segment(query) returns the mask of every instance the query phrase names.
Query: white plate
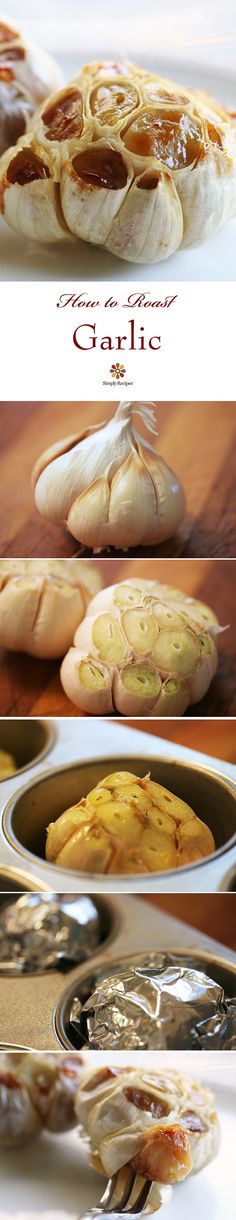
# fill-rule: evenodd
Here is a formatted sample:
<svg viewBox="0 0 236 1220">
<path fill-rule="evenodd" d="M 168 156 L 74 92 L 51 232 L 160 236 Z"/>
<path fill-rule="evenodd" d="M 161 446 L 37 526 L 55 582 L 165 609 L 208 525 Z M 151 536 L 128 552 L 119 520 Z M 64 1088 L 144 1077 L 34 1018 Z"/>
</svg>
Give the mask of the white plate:
<svg viewBox="0 0 236 1220">
<path fill-rule="evenodd" d="M 227 224 L 205 244 L 195 249 L 179 252 L 158 264 L 138 265 L 118 259 L 102 249 L 82 242 L 61 242 L 45 246 L 26 242 L 9 229 L 1 218 L 0 223 L 0 279 L 4 281 L 26 281 L 89 280 L 136 281 L 140 283 L 146 280 L 151 281 L 230 281 L 235 279 L 235 260 L 231 253 L 236 250 L 236 219 Z M 231 109 L 236 111 L 236 97 L 235 74 L 231 67 L 214 69 L 211 62 L 209 67 L 199 59 L 199 63 L 191 62 L 187 67 L 179 52 L 167 59 L 164 54 L 152 57 L 150 52 L 134 54 L 131 39 L 126 52 L 130 58 L 137 58 L 142 65 L 172 78 L 178 83 L 206 89 Z M 55 45 L 53 45 L 53 28 L 50 24 L 51 44 L 45 30 L 44 45 L 56 55 L 64 72 L 65 80 L 70 80 L 78 71 L 81 65 L 101 53 L 101 47 L 97 52 L 94 45 L 85 41 L 78 55 L 70 45 L 67 26 L 64 52 L 60 49 L 61 37 L 55 29 Z M 105 45 L 103 54 L 106 58 L 114 55 L 114 47 L 110 42 Z M 121 26 L 121 54 L 123 47 Z"/>
<path fill-rule="evenodd" d="M 66 1136 L 54 1137 L 45 1135 L 29 1147 L 20 1151 L 4 1153 L 0 1159 L 1 1195 L 0 1216 L 16 1215 L 20 1210 L 30 1220 L 31 1212 L 49 1209 L 57 1210 L 67 1210 L 68 1217 L 76 1215 L 80 1219 L 89 1208 L 97 1203 L 101 1192 L 101 1179 L 88 1166 L 81 1142 L 75 1132 Z M 222 1141 L 219 1157 L 197 1175 L 174 1187 L 171 1203 L 164 1214 L 170 1220 L 198 1220 L 202 1215 L 209 1220 L 232 1220 L 235 1194 L 235 1133 L 233 1127 L 233 1119 L 235 1112 L 235 1091 L 233 1084 L 235 1056 L 224 1053 L 195 1052 L 195 1055 L 181 1053 L 168 1055 L 168 1066 L 173 1065 L 181 1070 L 189 1070 L 196 1078 L 200 1073 L 202 1081 L 213 1088 L 222 1131 Z M 130 1055 L 117 1052 L 112 1059 L 130 1063 Z M 105 1055 L 95 1051 L 94 1058 L 97 1066 L 106 1059 Z M 161 1052 L 154 1055 L 156 1066 L 164 1068 Z M 153 1064 L 153 1053 L 145 1052 L 146 1066 Z M 135 1060 L 143 1061 L 143 1054 L 134 1053 Z"/>
</svg>

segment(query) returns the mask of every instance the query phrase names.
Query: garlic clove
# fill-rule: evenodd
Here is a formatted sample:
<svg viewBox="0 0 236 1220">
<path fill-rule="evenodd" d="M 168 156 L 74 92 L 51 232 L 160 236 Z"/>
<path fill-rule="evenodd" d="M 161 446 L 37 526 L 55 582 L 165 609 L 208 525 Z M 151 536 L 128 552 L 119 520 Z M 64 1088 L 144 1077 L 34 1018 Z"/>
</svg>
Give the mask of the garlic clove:
<svg viewBox="0 0 236 1220">
<path fill-rule="evenodd" d="M 215 844 L 213 836 L 208 826 L 204 823 L 204 833 L 203 830 L 203 823 L 198 819 L 196 815 L 192 815 L 189 820 L 180 824 L 178 833 L 179 847 L 179 860 L 180 866 L 187 865 L 193 863 L 197 860 L 207 856 L 215 851 Z"/>
<path fill-rule="evenodd" d="M 181 206 L 174 182 L 166 169 L 153 159 L 149 161 L 148 168 L 143 163 L 143 173 L 133 181 L 122 207 L 118 212 L 106 241 L 106 248 L 115 255 L 128 261 L 139 263 L 152 263 L 161 261 L 175 252 L 181 244 L 183 233 L 183 216 Z"/>
<path fill-rule="evenodd" d="M 96 429 L 92 427 L 80 433 L 71 435 L 64 438 L 48 447 L 40 456 L 33 467 L 32 476 L 32 486 L 35 488 L 42 473 L 46 472 L 47 468 L 59 457 L 66 454 L 91 433 L 92 434 Z M 97 430 L 104 425 L 97 425 Z"/>
<path fill-rule="evenodd" d="M 73 501 L 72 505 L 67 518 L 67 525 L 69 530 L 76 539 L 88 547 L 94 548 L 94 530 L 96 527 L 96 543 L 97 547 L 104 547 L 109 546 L 110 538 L 109 515 L 109 509 L 110 495 L 108 483 L 103 477 L 94 481 L 90 488 Z"/>
<path fill-rule="evenodd" d="M 119 712 L 126 716 L 131 715 L 151 714 L 161 690 L 161 680 L 160 676 L 151 663 L 141 660 L 129 664 L 120 671 L 115 670 L 113 677 L 113 700 L 115 709 Z"/>
<path fill-rule="evenodd" d="M 106 715 L 114 710 L 112 698 L 111 680 L 109 670 L 99 661 L 95 660 L 93 656 L 87 655 L 75 647 L 71 647 L 64 658 L 61 667 L 60 673 L 63 688 L 69 699 L 85 713 L 99 715 Z"/>
<path fill-rule="evenodd" d="M 156 499 L 152 481 L 142 461 L 138 456 L 131 454 L 122 465 L 120 470 L 115 474 L 111 484 L 109 514 L 110 535 L 114 545 L 120 548 L 152 543 L 155 526 L 155 517 L 157 517 Z"/>
<path fill-rule="evenodd" d="M 236 185 L 235 140 L 230 138 L 227 131 L 227 158 L 225 154 L 224 141 L 222 137 L 222 150 L 215 146 L 206 148 L 203 156 L 194 167 L 191 175 L 187 172 L 177 174 L 177 180 L 176 184 L 183 215 L 183 235 L 180 248 L 194 247 L 209 239 L 219 227 L 234 215 L 236 210 Z M 229 187 L 229 174 L 232 174 L 231 191 Z"/>
<path fill-rule="evenodd" d="M 161 717 L 180 716 L 186 711 L 189 704 L 189 682 L 188 687 L 184 680 L 177 679 L 172 676 L 163 681 L 161 690 L 156 703 L 155 703 L 152 711 Z M 193 678 L 196 680 L 196 673 Z"/>
<path fill-rule="evenodd" d="M 189 692 L 192 704 L 200 701 L 205 695 L 209 689 L 209 685 L 217 670 L 218 662 L 218 655 L 216 646 L 213 640 L 211 640 L 211 648 L 210 653 L 203 652 L 201 645 L 201 639 L 199 639 L 199 643 L 201 651 L 201 663 L 192 677 L 188 679 Z"/>
<path fill-rule="evenodd" d="M 8 225 L 22 236 L 40 241 L 50 242 L 70 237 L 61 210 L 59 191 L 55 173 L 50 165 L 48 158 L 30 146 L 29 138 L 25 138 L 15 149 L 8 150 L 1 160 L 2 181 L 0 185 L 0 208 Z"/>
<path fill-rule="evenodd" d="M 185 511 L 185 495 L 181 484 L 176 476 L 163 460 L 159 454 L 152 456 L 149 452 L 145 451 L 144 461 L 153 481 L 157 502 L 158 524 L 158 538 L 159 542 L 163 542 L 176 533 L 183 519 Z"/>
<path fill-rule="evenodd" d="M 114 224 L 114 218 L 119 211 L 129 190 L 133 175 L 129 170 L 129 159 L 123 149 L 117 148 L 113 138 L 109 133 L 109 142 L 97 139 L 93 144 L 91 135 L 86 145 L 69 157 L 66 150 L 65 159 L 61 163 L 61 198 L 63 213 L 69 229 L 77 238 L 99 245 L 104 245 Z"/>
<path fill-rule="evenodd" d="M 161 629 L 154 645 L 153 652 L 161 673 L 168 671 L 175 676 L 179 676 L 183 678 L 190 676 L 197 668 L 200 658 L 200 648 L 195 635 L 187 628 L 174 630 L 170 629 Z"/>
</svg>

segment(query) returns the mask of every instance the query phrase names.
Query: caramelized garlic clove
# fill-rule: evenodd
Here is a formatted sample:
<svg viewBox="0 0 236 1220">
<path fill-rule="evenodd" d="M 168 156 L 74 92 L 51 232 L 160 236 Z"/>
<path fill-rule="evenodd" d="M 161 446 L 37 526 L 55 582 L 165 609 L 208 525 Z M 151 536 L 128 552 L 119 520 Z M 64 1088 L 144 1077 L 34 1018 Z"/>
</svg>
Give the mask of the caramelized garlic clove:
<svg viewBox="0 0 236 1220">
<path fill-rule="evenodd" d="M 57 176 L 47 157 L 41 155 L 41 150 L 37 151 L 30 145 L 30 140 L 25 139 L 21 145 L 9 150 L 1 159 L 0 202 L 0 208 L 8 225 L 22 236 L 38 241 L 49 242 L 64 239 L 70 236 L 61 210 L 59 187 Z"/>
</svg>

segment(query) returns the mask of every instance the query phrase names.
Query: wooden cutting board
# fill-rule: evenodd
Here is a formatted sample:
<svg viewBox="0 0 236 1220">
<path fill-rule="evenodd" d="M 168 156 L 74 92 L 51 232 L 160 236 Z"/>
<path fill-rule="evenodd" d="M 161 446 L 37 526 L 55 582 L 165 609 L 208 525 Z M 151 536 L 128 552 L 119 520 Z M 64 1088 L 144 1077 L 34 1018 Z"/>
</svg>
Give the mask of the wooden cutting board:
<svg viewBox="0 0 236 1220">
<path fill-rule="evenodd" d="M 185 519 L 177 535 L 169 542 L 148 552 L 141 549 L 132 554 L 169 556 L 230 557 L 235 556 L 235 471 L 236 403 L 169 403 L 157 404 L 157 422 L 159 437 L 151 439 L 163 457 L 179 477 L 185 490 L 187 507 Z M 0 404 L 1 451 L 0 462 L 1 508 L 0 537 L 0 555 L 12 557 L 26 556 L 69 557 L 78 553 L 78 545 L 64 527 L 53 525 L 41 517 L 35 508 L 31 484 L 31 471 L 36 460 L 45 448 L 64 436 L 82 431 L 89 426 L 110 418 L 117 403 L 74 403 L 22 402 Z M 142 422 L 137 419 L 138 429 L 142 432 Z"/>
<path fill-rule="evenodd" d="M 232 624 L 220 639 L 220 656 L 218 672 L 205 699 L 190 709 L 186 715 L 194 717 L 228 717 L 236 715 L 235 651 L 235 635 L 233 630 L 235 595 L 235 564 L 233 560 L 223 562 L 219 560 L 147 559 L 126 559 L 92 560 L 101 571 L 105 585 L 131 577 L 138 576 L 161 580 L 174 585 L 191 595 L 212 605 L 222 625 Z M 69 701 L 62 690 L 59 675 L 59 662 L 37 661 L 27 656 L 3 651 L 0 655 L 0 715 L 18 716 L 37 715 L 46 716 L 57 715 L 74 716 L 81 714 Z"/>
</svg>

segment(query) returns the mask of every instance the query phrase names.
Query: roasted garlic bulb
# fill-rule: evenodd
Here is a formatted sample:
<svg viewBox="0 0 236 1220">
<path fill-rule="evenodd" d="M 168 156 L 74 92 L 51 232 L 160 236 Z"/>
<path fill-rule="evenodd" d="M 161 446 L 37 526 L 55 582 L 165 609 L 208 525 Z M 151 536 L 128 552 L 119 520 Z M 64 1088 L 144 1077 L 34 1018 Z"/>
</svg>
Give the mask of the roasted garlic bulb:
<svg viewBox="0 0 236 1220">
<path fill-rule="evenodd" d="M 15 760 L 13 756 L 6 751 L 0 748 L 0 780 L 4 779 L 11 775 L 15 773 L 17 769 L 17 765 Z"/>
<path fill-rule="evenodd" d="M 147 776 L 143 779 L 129 772 L 116 772 L 107 776 L 84 798 L 76 805 L 66 810 L 55 822 L 49 825 L 47 834 L 46 857 L 48 861 L 66 868 L 73 868 L 86 872 L 104 874 L 142 874 L 169 870 L 193 863 L 214 851 L 215 845 L 212 833 L 187 804 Z"/>
<path fill-rule="evenodd" d="M 180 482 L 151 444 L 140 435 L 135 426 L 133 417 L 138 414 L 149 433 L 156 433 L 156 416 L 151 403 L 120 402 L 113 418 L 108 422 L 87 429 L 84 433 L 68 437 L 54 445 L 42 454 L 33 471 L 36 505 L 41 513 L 53 521 L 66 523 L 72 535 L 84 545 L 93 548 L 113 546 L 117 549 L 159 543 L 169 538 L 176 532 L 184 514 L 185 500 Z"/>
<path fill-rule="evenodd" d="M 0 646 L 13 651 L 23 651 L 35 657 L 48 658 L 61 657 L 72 641 L 75 629 L 85 613 L 89 600 L 101 586 L 99 574 L 86 560 L 46 560 L 27 559 L 23 560 L 0 560 Z"/>
<path fill-rule="evenodd" d="M 14 145 L 20 136 L 24 135 L 29 122 L 37 107 L 45 100 L 52 89 L 59 89 L 63 81 L 62 73 L 54 60 L 32 42 L 21 35 L 4 17 L 0 15 L 0 154 L 11 145 Z"/>
<path fill-rule="evenodd" d="M 67 1055 L 35 1052 L 17 1055 L 0 1055 L 0 1146 L 16 1147 L 33 1139 L 45 1128 L 56 1134 L 76 1126 L 75 1100 L 81 1075 L 82 1063 L 81 1056 L 77 1054 Z"/>
<path fill-rule="evenodd" d="M 63 660 L 61 671 L 62 685 L 67 695 L 83 712 L 99 715 L 117 711 L 125 715 L 154 715 L 163 716 L 182 715 L 190 704 L 198 702 L 206 693 L 217 668 L 217 635 L 220 630 L 215 614 L 205 605 L 171 586 L 156 581 L 133 578 L 105 589 L 94 598 L 83 621 L 76 631 L 73 645 Z"/>
<path fill-rule="evenodd" d="M 2 212 L 10 226 L 23 236 L 45 242 L 63 239 L 66 233 L 104 247 L 119 257 L 138 263 L 153 263 L 166 258 L 180 247 L 197 245 L 212 235 L 219 226 L 236 212 L 236 139 L 235 128 L 228 113 L 205 95 L 183 88 L 127 62 L 115 63 L 93 63 L 84 67 L 68 86 L 50 98 L 33 120 L 27 135 L 19 140 L 17 149 L 9 149 L 2 159 L 0 170 L 0 191 Z"/>
<path fill-rule="evenodd" d="M 165 1183 L 170 1185 L 201 1169 L 217 1155 L 220 1142 L 220 1130 L 213 1093 L 196 1081 L 172 1070 L 157 1071 L 138 1066 L 119 1067 L 116 1060 L 116 1065 L 99 1069 L 89 1068 L 78 1091 L 76 1106 L 78 1117 L 88 1135 L 103 1172 L 109 1177 L 125 1166 L 155 1183 Z M 151 1200 L 156 1201 L 151 1192 Z"/>
</svg>

